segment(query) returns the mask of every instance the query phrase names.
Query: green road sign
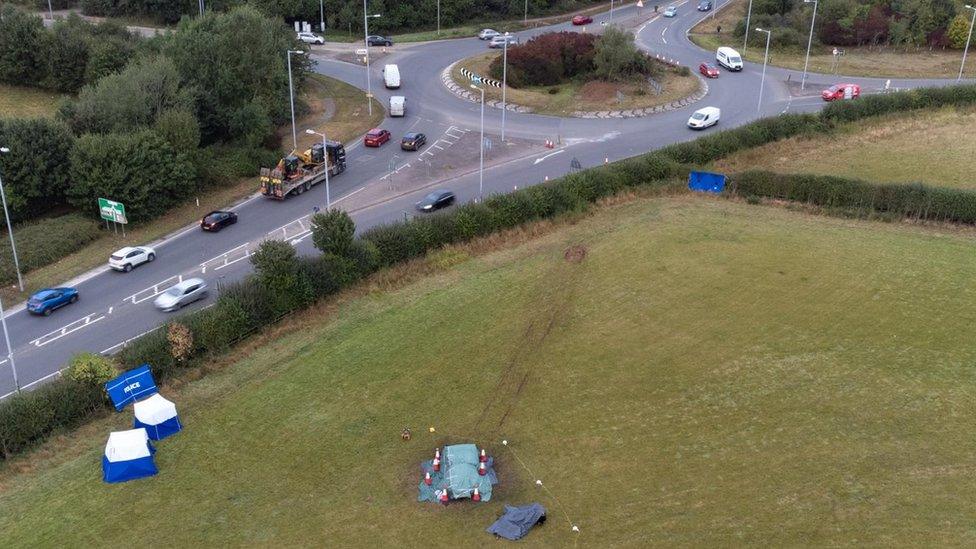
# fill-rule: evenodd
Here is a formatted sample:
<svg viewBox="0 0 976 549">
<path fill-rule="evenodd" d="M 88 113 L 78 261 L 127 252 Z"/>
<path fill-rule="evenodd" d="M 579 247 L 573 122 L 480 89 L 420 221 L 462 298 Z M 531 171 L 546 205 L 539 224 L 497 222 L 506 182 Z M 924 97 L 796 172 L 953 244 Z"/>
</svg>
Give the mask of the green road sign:
<svg viewBox="0 0 976 549">
<path fill-rule="evenodd" d="M 101 218 L 107 221 L 112 221 L 117 223 L 126 224 L 127 222 L 124 205 L 122 203 L 102 198 L 98 198 L 98 202 Z"/>
</svg>

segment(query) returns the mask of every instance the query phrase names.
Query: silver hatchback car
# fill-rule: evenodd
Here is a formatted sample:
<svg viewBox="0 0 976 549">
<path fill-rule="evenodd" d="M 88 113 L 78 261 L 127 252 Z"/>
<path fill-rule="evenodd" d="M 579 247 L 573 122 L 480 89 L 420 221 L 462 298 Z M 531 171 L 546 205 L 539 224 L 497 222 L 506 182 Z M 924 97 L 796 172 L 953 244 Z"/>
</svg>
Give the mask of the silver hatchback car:
<svg viewBox="0 0 976 549">
<path fill-rule="evenodd" d="M 168 312 L 177 310 L 196 301 L 206 297 L 208 288 L 204 280 L 197 278 L 192 278 L 183 281 L 171 287 L 163 292 L 155 299 L 154 304 L 158 309 Z"/>
</svg>

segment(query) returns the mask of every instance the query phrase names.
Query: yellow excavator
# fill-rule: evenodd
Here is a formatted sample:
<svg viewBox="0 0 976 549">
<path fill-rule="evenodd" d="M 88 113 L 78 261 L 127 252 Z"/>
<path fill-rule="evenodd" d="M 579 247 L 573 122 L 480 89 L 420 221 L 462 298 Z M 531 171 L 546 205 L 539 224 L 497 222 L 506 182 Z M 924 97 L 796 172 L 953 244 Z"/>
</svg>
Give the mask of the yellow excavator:
<svg viewBox="0 0 976 549">
<path fill-rule="evenodd" d="M 343 144 L 329 140 L 325 144 L 317 143 L 303 152 L 295 151 L 279 160 L 275 168 L 260 168 L 261 194 L 280 201 L 293 194 L 301 194 L 326 178 L 326 174 L 334 176 L 344 172 L 346 167 L 346 154 Z"/>
</svg>

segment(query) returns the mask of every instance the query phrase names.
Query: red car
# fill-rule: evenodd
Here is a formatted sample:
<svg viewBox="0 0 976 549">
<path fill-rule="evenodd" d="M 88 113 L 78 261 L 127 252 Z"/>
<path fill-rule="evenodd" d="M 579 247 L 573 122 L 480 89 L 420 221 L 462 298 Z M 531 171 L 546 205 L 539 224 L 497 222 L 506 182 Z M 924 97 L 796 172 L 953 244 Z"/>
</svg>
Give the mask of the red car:
<svg viewBox="0 0 976 549">
<path fill-rule="evenodd" d="M 717 67 L 708 63 L 701 63 L 699 67 L 699 72 L 703 75 L 709 78 L 719 78 L 719 71 Z"/>
<path fill-rule="evenodd" d="M 572 18 L 572 24 L 577 26 L 581 25 L 585 25 L 593 22 L 592 17 L 584 15 L 577 15 Z"/>
<path fill-rule="evenodd" d="M 860 93 L 860 86 L 856 84 L 851 84 L 838 84 L 834 85 L 829 88 L 822 91 L 822 99 L 826 101 L 842 100 L 846 98 L 847 89 L 850 88 L 850 98 L 855 99 L 859 97 Z"/>
<path fill-rule="evenodd" d="M 391 139 L 391 133 L 385 129 L 375 128 L 366 133 L 364 140 L 364 145 L 368 147 L 379 147 Z"/>
</svg>

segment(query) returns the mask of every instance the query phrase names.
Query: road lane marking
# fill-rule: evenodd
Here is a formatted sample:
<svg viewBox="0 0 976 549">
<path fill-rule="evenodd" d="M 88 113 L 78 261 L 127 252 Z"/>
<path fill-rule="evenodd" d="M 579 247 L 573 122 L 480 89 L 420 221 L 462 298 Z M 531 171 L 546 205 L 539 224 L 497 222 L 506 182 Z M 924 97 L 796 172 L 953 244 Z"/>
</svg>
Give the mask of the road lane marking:
<svg viewBox="0 0 976 549">
<path fill-rule="evenodd" d="M 561 149 L 541 157 L 534 160 L 533 165 L 536 165 L 547 159 L 551 157 L 562 153 L 565 152 L 565 149 Z"/>
<path fill-rule="evenodd" d="M 68 324 L 60 328 L 33 340 L 30 343 L 37 347 L 40 347 L 64 337 L 81 329 L 96 323 L 106 318 L 106 315 L 94 316 L 99 313 L 93 313 L 78 320 Z"/>
<path fill-rule="evenodd" d="M 129 301 L 133 304 L 138 304 L 154 297 L 163 291 L 174 285 L 183 281 L 183 275 L 174 275 L 154 285 L 139 291 L 123 299 L 123 301 Z"/>
</svg>

